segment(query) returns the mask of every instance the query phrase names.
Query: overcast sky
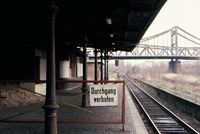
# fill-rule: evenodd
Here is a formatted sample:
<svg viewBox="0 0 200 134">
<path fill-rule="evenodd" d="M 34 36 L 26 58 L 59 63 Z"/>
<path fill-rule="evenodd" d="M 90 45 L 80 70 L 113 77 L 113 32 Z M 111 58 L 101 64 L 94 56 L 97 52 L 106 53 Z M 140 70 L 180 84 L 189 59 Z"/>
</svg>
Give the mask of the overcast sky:
<svg viewBox="0 0 200 134">
<path fill-rule="evenodd" d="M 143 37 L 147 37 L 161 32 L 169 29 L 175 26 L 179 26 L 180 27 L 186 31 L 200 38 L 200 0 L 167 0 L 167 1 L 158 14 L 148 29 Z M 126 63 L 139 64 L 144 65 L 144 63 L 149 64 L 153 61 L 156 61 L 154 60 L 137 60 L 133 61 L 129 61 Z M 166 61 L 166 62 L 167 63 L 169 60 Z"/>
<path fill-rule="evenodd" d="M 167 1 L 158 14 L 152 23 L 143 37 L 148 37 L 148 36 L 156 34 L 166 30 L 169 29 L 174 26 L 178 26 L 190 33 L 200 38 L 200 0 L 167 0 Z"/>
<path fill-rule="evenodd" d="M 164 31 L 169 29 L 175 26 L 179 26 L 180 27 L 186 31 L 200 38 L 200 0 L 167 0 L 167 1 L 158 14 L 148 29 L 143 37 L 147 37 Z M 140 65 L 148 64 L 152 64 L 151 62 L 156 60 L 127 60 L 128 62 L 126 63 L 131 64 L 142 64 Z M 166 62 L 167 63 L 169 60 L 166 61 Z"/>
</svg>

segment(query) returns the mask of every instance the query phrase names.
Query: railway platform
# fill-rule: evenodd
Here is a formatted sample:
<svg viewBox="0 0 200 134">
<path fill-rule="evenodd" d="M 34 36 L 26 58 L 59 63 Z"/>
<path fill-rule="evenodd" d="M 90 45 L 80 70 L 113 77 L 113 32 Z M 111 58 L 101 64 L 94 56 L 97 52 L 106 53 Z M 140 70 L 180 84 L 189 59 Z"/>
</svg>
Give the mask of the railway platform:
<svg viewBox="0 0 200 134">
<path fill-rule="evenodd" d="M 57 113 L 58 115 L 58 134 L 66 134 L 64 133 L 73 134 L 95 134 L 93 133 L 100 134 L 146 134 L 148 133 L 143 123 L 139 113 L 136 108 L 128 91 L 125 89 L 125 121 L 124 128 L 122 124 L 109 124 L 99 123 L 101 124 L 83 123 L 85 122 L 79 123 L 71 123 L 63 121 L 59 122 L 60 119 L 71 119 L 75 117 L 80 120 L 84 118 L 85 119 L 91 118 L 91 120 L 98 120 L 99 114 L 97 118 L 93 108 L 83 108 L 77 105 L 82 97 L 78 96 L 74 99 L 71 99 L 72 103 L 63 96 L 59 96 L 60 92 L 57 93 L 57 101 L 60 107 Z M 0 132 L 4 134 L 14 134 L 12 133 L 19 134 L 44 134 L 44 111 L 41 106 L 44 105 L 44 101 L 32 104 L 23 106 L 7 108 L 5 109 L 1 109 L 1 120 L 4 120 L 5 122 L 0 121 Z M 107 108 L 103 107 L 98 107 L 96 108 L 99 113 L 103 113 L 105 111 L 112 113 L 113 114 L 109 116 L 103 115 L 105 114 L 100 115 L 101 120 L 107 120 L 105 119 L 111 120 L 116 118 L 120 118 L 118 110 L 114 107 Z"/>
</svg>

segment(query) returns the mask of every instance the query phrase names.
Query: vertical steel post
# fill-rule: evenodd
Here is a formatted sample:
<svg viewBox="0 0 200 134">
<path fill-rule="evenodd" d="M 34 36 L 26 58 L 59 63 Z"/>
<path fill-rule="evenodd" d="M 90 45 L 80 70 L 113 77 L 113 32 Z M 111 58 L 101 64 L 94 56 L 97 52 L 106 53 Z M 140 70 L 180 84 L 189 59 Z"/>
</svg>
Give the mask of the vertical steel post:
<svg viewBox="0 0 200 134">
<path fill-rule="evenodd" d="M 95 55 L 95 68 L 94 69 L 95 73 L 94 80 L 98 80 L 97 71 L 98 71 L 97 68 L 98 68 L 97 61 L 97 49 L 96 47 L 94 51 Z"/>
<path fill-rule="evenodd" d="M 51 21 L 50 36 L 51 40 L 50 41 L 50 45 L 48 46 L 47 55 L 47 87 L 45 103 L 43 107 L 43 108 L 45 111 L 45 134 L 57 134 L 57 110 L 59 107 L 56 103 L 56 84 L 55 67 L 55 18 L 57 10 L 57 8 L 54 3 L 54 1 L 53 0 L 51 7 L 50 6 L 51 12 L 50 17 Z"/>
<path fill-rule="evenodd" d="M 125 101 L 125 81 L 123 81 L 122 85 L 123 83 L 123 93 L 122 97 L 123 95 L 122 104 L 122 122 L 123 126 L 121 127 L 123 127 L 123 131 L 125 131 L 125 126 L 124 128 L 125 122 L 125 111 L 126 109 L 125 104 L 126 106 Z"/>
<path fill-rule="evenodd" d="M 103 80 L 103 52 L 101 48 L 101 80 Z"/>
<path fill-rule="evenodd" d="M 107 70 L 106 68 L 107 72 L 107 79 L 108 81 L 108 76 L 109 78 L 108 73 L 108 54 L 107 56 Z"/>
<path fill-rule="evenodd" d="M 104 80 L 108 79 L 107 78 L 107 73 L 106 75 L 107 71 L 106 72 L 107 68 L 106 65 L 107 67 L 106 62 L 106 56 L 107 58 L 106 54 L 106 50 L 104 53 Z"/>
<path fill-rule="evenodd" d="M 87 79 L 87 56 L 86 43 L 84 43 L 83 50 L 83 81 L 86 81 Z M 87 100 L 86 93 L 85 93 L 87 90 L 87 83 L 83 82 L 82 87 L 82 94 L 83 92 L 82 99 L 82 107 L 87 107 Z"/>
</svg>

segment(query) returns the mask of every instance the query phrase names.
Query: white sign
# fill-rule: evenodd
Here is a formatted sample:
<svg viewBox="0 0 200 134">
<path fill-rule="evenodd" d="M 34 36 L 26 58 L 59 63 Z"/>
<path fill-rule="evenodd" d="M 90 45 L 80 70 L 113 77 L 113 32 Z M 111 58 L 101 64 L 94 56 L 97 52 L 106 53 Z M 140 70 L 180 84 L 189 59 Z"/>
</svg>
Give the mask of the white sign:
<svg viewBox="0 0 200 134">
<path fill-rule="evenodd" d="M 118 104 L 118 88 L 117 84 L 94 84 L 89 86 L 90 90 L 90 106 L 117 106 Z"/>
</svg>

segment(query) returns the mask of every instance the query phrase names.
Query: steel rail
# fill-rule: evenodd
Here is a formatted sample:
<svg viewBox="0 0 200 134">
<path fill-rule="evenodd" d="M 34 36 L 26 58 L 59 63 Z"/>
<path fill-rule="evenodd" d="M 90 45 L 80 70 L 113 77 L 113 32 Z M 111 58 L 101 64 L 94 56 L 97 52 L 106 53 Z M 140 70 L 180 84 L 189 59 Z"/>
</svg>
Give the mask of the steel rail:
<svg viewBox="0 0 200 134">
<path fill-rule="evenodd" d="M 195 134 L 199 134 L 198 132 L 186 123 L 172 112 L 159 102 L 147 93 L 140 87 L 137 85 L 131 80 L 125 79 L 127 80 L 125 80 L 128 87 L 133 95 L 133 97 L 136 97 L 136 100 L 139 101 L 139 105 L 142 109 L 152 124 L 157 133 L 161 134 L 168 133 Z M 133 87 L 134 85 L 134 89 L 133 91 Z M 137 89 L 135 88 L 136 86 L 137 88 Z"/>
<path fill-rule="evenodd" d="M 159 134 L 162 134 L 158 131 L 160 130 L 158 129 L 149 115 L 146 111 L 144 107 L 142 105 L 140 101 L 137 97 L 133 91 L 134 90 L 130 90 L 131 88 L 131 87 L 128 83 L 127 85 L 127 81 L 125 79 L 126 86 L 130 89 L 128 90 L 132 93 L 131 94 L 133 97 L 137 102 L 142 110 L 145 114 L 146 118 L 147 117 L 151 124 L 153 129 L 155 130 L 153 131 Z"/>
</svg>

